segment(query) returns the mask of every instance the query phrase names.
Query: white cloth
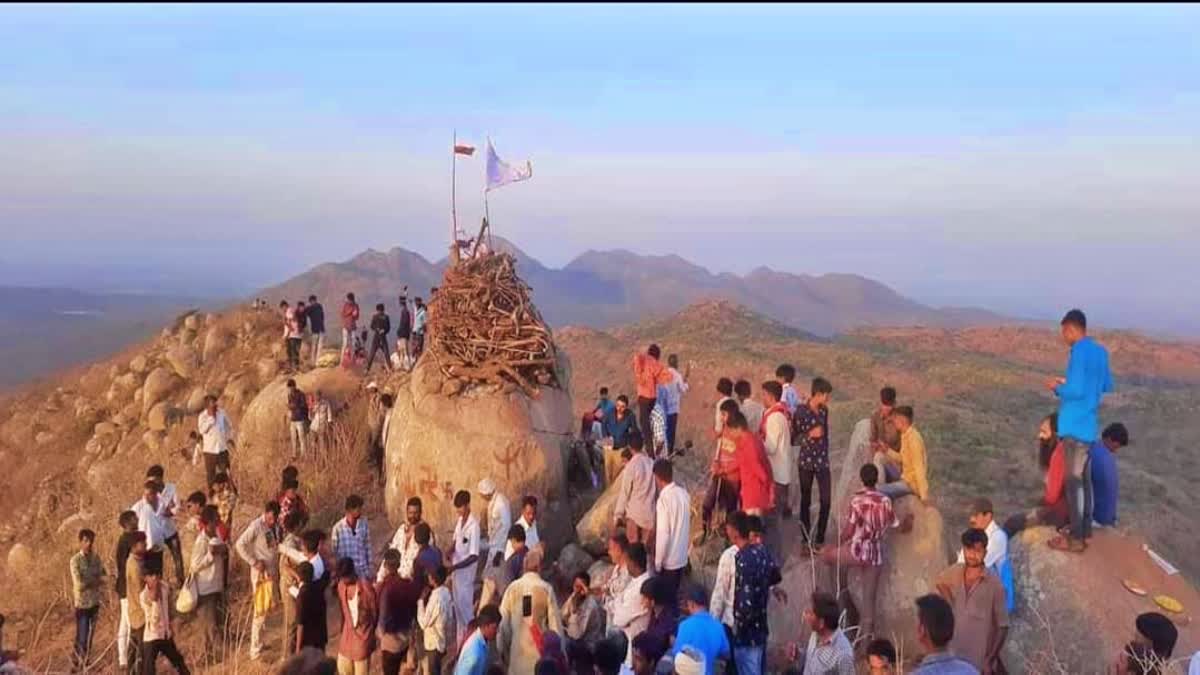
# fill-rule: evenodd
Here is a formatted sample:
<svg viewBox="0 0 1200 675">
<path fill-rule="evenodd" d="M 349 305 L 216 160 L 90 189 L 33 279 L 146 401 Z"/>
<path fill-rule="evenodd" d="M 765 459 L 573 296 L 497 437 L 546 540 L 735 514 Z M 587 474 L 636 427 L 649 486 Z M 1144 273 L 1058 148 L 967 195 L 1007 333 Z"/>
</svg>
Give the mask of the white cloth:
<svg viewBox="0 0 1200 675">
<path fill-rule="evenodd" d="M 794 460 L 795 456 L 791 448 L 790 430 L 787 417 L 776 408 L 776 412 L 767 414 L 764 443 L 765 449 L 771 468 L 774 482 L 783 485 L 789 485 L 795 470 Z"/>
<path fill-rule="evenodd" d="M 719 559 L 716 577 L 710 601 L 710 613 L 727 626 L 734 627 L 734 601 L 736 578 L 736 555 L 738 551 L 737 546 L 731 545 L 723 551 Z"/>
<path fill-rule="evenodd" d="M 456 646 L 467 635 L 467 623 L 474 615 L 474 587 L 478 565 L 472 564 L 453 572 L 453 601 L 456 615 Z M 478 556 L 480 552 L 480 525 L 477 517 L 472 512 L 464 522 L 460 517 L 456 522 L 452 563 L 457 564 L 472 556 Z"/>
<path fill-rule="evenodd" d="M 988 537 L 988 546 L 983 565 L 989 569 L 997 568 L 1000 563 L 1007 558 L 1008 535 L 993 519 L 985 530 Z M 957 563 L 964 563 L 964 555 L 961 548 L 958 553 Z"/>
<path fill-rule="evenodd" d="M 682 395 L 688 391 L 689 387 L 687 383 L 677 369 L 673 368 L 667 368 L 671 376 L 671 380 L 665 385 L 666 395 L 664 402 L 665 411 L 668 415 L 673 414 L 678 414 L 680 410 Z"/>
<path fill-rule="evenodd" d="M 167 519 L 162 516 L 161 497 L 158 508 L 152 508 L 144 498 L 133 504 L 129 509 L 138 515 L 138 529 L 147 535 L 147 549 L 152 550 L 160 549 L 168 537 L 167 530 Z"/>
<path fill-rule="evenodd" d="M 159 511 L 163 518 L 165 538 L 169 538 L 178 534 L 177 526 L 174 520 L 174 515 L 179 512 L 180 506 L 178 500 L 176 483 L 165 483 L 162 491 L 159 496 Z"/>
<path fill-rule="evenodd" d="M 516 524 L 521 526 L 526 531 L 526 548 L 533 549 L 540 541 L 536 522 L 532 523 L 528 522 L 523 515 L 517 519 Z M 507 542 L 505 550 L 505 559 L 510 558 L 513 552 L 513 547 L 511 542 Z"/>
<path fill-rule="evenodd" d="M 732 397 L 725 396 L 718 401 L 714 409 L 714 432 L 719 433 L 723 431 L 723 425 L 721 421 L 721 406 L 727 401 L 732 400 Z"/>
<path fill-rule="evenodd" d="M 614 513 L 615 518 L 627 517 L 641 529 L 649 529 L 653 527 L 655 520 L 656 485 L 653 473 L 653 461 L 644 452 L 636 452 L 618 475 L 618 490 Z"/>
<path fill-rule="evenodd" d="M 224 566 L 212 552 L 213 545 L 220 544 L 220 539 L 216 537 L 210 538 L 201 532 L 193 542 L 190 561 L 190 571 L 195 582 L 198 596 L 204 596 L 219 592 L 225 589 Z"/>
<path fill-rule="evenodd" d="M 218 454 L 229 451 L 229 443 L 233 436 L 233 429 L 224 411 L 219 408 L 215 416 L 210 414 L 206 408 L 198 415 L 198 430 L 203 439 L 202 451 L 207 454 Z"/>
<path fill-rule="evenodd" d="M 650 613 L 644 606 L 641 594 L 641 588 L 644 582 L 650 578 L 650 572 L 645 572 L 631 580 L 615 604 L 612 622 L 614 627 L 621 629 L 625 634 L 628 640 L 626 663 L 632 663 L 632 644 L 635 637 L 643 632 L 649 626 Z"/>
<path fill-rule="evenodd" d="M 398 551 L 401 556 L 398 574 L 404 578 L 412 578 L 412 571 L 415 560 L 420 551 L 420 547 L 415 540 L 414 536 L 416 525 L 410 525 L 407 521 L 399 526 L 386 548 Z M 385 569 L 382 559 L 377 574 L 377 582 L 382 582 L 385 576 Z M 431 546 L 434 543 L 431 535 Z"/>
<path fill-rule="evenodd" d="M 503 495 L 495 491 L 488 505 L 488 537 L 487 550 L 492 555 L 503 550 L 507 550 L 508 533 L 512 525 L 512 518 L 510 501 Z"/>
<path fill-rule="evenodd" d="M 614 627 L 613 622 L 616 606 L 625 590 L 631 582 L 631 578 L 626 567 L 622 565 L 613 567 L 603 585 L 602 604 L 605 611 L 606 633 Z"/>
<path fill-rule="evenodd" d="M 508 184 L 526 180 L 532 177 L 532 169 L 530 161 L 526 160 L 523 165 L 519 164 L 514 166 L 500 159 L 497 154 L 489 138 L 486 149 L 486 192 Z"/>
<path fill-rule="evenodd" d="M 443 585 L 433 590 L 427 601 L 423 599 L 418 602 L 418 622 L 423 634 L 424 649 L 432 651 L 447 652 L 447 639 L 449 622 L 453 616 L 453 609 L 450 591 Z"/>
<path fill-rule="evenodd" d="M 739 402 L 739 407 L 747 421 L 747 429 L 753 433 L 757 433 L 760 426 L 765 409 L 761 403 L 751 397 Z"/>
<path fill-rule="evenodd" d="M 687 565 L 690 542 L 690 499 L 686 490 L 673 481 L 660 490 L 656 508 L 655 545 L 655 569 L 661 572 L 681 569 Z"/>
</svg>

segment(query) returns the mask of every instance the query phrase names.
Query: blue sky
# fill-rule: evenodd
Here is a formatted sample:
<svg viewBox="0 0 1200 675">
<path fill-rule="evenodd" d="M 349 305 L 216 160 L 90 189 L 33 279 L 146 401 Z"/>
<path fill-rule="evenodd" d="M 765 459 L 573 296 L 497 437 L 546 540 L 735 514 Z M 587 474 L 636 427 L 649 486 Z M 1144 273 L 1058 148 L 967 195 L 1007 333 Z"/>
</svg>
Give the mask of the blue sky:
<svg viewBox="0 0 1200 675">
<path fill-rule="evenodd" d="M 1186 5 L 779 6 L 775 5 L 159 6 L 0 6 L 0 227 L 5 233 L 0 282 L 53 280 L 83 268 L 101 286 L 157 270 L 185 283 L 248 289 L 365 249 L 402 245 L 436 258 L 443 249 L 447 226 L 449 143 L 453 128 L 477 143 L 490 133 L 503 156 L 534 161 L 535 179 L 493 194 L 496 229 L 548 264 L 562 264 L 586 248 L 626 248 L 645 253 L 677 252 L 714 270 L 744 272 L 760 264 L 796 272 L 857 271 L 927 302 L 981 305 L 1024 314 L 1053 315 L 1076 303 L 1114 324 L 1200 332 L 1200 320 L 1175 300 L 1200 256 L 1200 8 Z M 460 159 L 460 217 L 477 223 L 482 162 Z"/>
</svg>

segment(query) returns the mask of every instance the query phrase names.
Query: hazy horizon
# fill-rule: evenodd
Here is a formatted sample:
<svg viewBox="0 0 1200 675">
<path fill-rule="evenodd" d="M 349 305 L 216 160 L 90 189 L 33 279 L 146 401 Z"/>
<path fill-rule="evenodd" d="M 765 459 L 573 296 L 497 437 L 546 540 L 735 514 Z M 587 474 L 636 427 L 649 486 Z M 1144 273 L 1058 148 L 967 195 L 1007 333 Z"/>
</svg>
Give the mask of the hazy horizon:
<svg viewBox="0 0 1200 675">
<path fill-rule="evenodd" d="M 0 223 L 5 233 L 0 282 L 119 288 L 180 285 L 203 294 L 241 294 L 367 249 L 403 246 L 437 260 L 447 239 L 451 133 L 480 146 L 490 134 L 504 158 L 533 160 L 534 179 L 492 194 L 496 231 L 548 266 L 558 267 L 585 250 L 622 248 L 653 255 L 674 253 L 716 272 L 744 273 L 759 265 L 796 273 L 848 272 L 876 279 L 925 304 L 967 306 L 1048 319 L 1081 305 L 1103 326 L 1200 335 L 1200 320 L 1181 303 L 1200 252 L 1200 196 L 1192 185 L 1200 171 L 1200 8 L 1185 5 L 767 6 L 156 6 L 0 7 L 6 67 L 0 70 Z M 472 231 L 481 213 L 482 157 L 459 159 L 459 222 Z"/>
</svg>

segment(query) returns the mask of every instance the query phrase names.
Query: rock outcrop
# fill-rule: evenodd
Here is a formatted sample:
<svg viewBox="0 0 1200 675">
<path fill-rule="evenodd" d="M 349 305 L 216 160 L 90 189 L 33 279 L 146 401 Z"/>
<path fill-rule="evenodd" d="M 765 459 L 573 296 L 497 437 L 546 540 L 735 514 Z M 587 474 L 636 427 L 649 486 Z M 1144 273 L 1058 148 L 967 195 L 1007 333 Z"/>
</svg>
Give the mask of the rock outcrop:
<svg viewBox="0 0 1200 675">
<path fill-rule="evenodd" d="M 553 553 L 570 538 L 570 511 L 565 482 L 565 445 L 570 439 L 575 424 L 568 388 L 541 387 L 535 399 L 518 392 L 505 394 L 482 386 L 453 397 L 440 394 L 444 378 L 428 357 L 415 368 L 411 376 L 398 381 L 389 435 L 385 442 L 386 504 L 391 522 L 400 522 L 406 499 L 419 495 L 424 501 L 425 516 L 440 537 L 449 536 L 453 528 L 453 495 L 459 488 L 473 491 L 481 478 L 490 478 L 515 505 L 522 495 L 536 495 L 540 502 L 539 531 Z M 475 509 L 482 511 L 482 500 L 474 499 Z"/>
</svg>

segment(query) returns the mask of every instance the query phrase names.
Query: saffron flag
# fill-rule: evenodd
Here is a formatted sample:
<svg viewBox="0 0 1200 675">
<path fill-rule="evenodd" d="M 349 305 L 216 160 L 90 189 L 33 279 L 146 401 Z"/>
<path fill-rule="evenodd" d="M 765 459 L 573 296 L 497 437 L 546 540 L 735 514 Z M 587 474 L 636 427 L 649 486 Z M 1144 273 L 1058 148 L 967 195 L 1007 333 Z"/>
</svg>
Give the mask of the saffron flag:
<svg viewBox="0 0 1200 675">
<path fill-rule="evenodd" d="M 476 148 L 474 146 L 464 143 L 456 141 L 453 148 L 454 153 L 462 155 L 471 156 L 474 154 Z"/>
<path fill-rule="evenodd" d="M 489 138 L 487 146 L 486 189 L 488 191 L 512 183 L 528 180 L 532 175 L 531 161 L 527 160 L 521 165 L 512 166 L 498 157 Z"/>
</svg>

